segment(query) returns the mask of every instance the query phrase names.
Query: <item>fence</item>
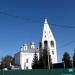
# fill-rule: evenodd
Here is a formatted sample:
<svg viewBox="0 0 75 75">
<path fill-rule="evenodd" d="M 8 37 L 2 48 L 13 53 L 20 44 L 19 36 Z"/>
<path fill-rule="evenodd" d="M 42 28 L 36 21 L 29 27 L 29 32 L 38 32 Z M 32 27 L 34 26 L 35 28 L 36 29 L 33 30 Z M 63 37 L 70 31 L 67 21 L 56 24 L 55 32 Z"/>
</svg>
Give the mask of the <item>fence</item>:
<svg viewBox="0 0 75 75">
<path fill-rule="evenodd" d="M 0 75 L 75 75 L 75 69 L 56 69 L 52 70 L 42 69 L 37 69 L 35 70 L 11 70 L 3 71 L 5 70 L 0 71 Z"/>
</svg>

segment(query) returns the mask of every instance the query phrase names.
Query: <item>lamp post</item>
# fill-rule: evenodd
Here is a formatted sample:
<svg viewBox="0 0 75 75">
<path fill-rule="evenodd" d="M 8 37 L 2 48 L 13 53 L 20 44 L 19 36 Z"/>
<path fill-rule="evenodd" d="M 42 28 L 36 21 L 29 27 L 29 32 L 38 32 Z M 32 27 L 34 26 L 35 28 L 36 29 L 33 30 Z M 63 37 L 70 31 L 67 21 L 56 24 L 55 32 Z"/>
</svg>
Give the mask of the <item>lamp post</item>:
<svg viewBox="0 0 75 75">
<path fill-rule="evenodd" d="M 50 69 L 50 59 L 49 52 L 49 48 L 48 50 L 48 69 Z"/>
<path fill-rule="evenodd" d="M 73 67 L 73 58 L 72 60 L 72 69 Z"/>
<path fill-rule="evenodd" d="M 49 59 L 50 61 L 49 55 L 48 53 L 48 69 L 50 69 L 50 62 Z"/>
<path fill-rule="evenodd" d="M 63 63 L 64 68 L 65 70 L 65 65 L 64 61 L 62 61 Z"/>
</svg>

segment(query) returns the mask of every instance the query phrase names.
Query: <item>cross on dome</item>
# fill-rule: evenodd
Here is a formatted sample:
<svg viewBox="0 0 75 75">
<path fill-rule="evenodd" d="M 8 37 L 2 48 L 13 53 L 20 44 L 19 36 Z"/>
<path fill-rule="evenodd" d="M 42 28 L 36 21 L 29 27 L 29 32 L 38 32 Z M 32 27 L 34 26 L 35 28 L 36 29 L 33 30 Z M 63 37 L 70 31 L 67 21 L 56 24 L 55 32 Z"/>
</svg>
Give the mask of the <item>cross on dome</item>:
<svg viewBox="0 0 75 75">
<path fill-rule="evenodd" d="M 45 17 L 45 22 L 43 23 L 48 24 L 47 17 Z"/>
</svg>

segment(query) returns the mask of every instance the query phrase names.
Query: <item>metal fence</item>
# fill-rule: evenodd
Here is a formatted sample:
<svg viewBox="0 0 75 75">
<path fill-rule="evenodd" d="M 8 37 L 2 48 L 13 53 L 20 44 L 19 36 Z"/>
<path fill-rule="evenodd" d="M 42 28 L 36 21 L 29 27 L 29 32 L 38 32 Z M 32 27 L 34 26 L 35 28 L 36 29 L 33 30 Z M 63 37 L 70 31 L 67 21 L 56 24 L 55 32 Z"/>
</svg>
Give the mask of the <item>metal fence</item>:
<svg viewBox="0 0 75 75">
<path fill-rule="evenodd" d="M 3 71 L 5 70 L 0 71 L 0 75 L 75 75 L 75 69 L 56 69 L 52 70 L 42 69 L 36 69 L 34 70 L 11 70 Z"/>
</svg>

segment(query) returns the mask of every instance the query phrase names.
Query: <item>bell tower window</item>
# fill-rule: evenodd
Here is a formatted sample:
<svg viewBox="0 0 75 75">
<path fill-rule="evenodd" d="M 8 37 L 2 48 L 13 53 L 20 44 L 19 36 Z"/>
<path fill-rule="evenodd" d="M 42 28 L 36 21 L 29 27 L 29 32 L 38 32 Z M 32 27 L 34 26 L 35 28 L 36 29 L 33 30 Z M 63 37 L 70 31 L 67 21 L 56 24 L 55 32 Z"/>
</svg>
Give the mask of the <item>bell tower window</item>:
<svg viewBox="0 0 75 75">
<path fill-rule="evenodd" d="M 51 41 L 50 43 L 51 47 L 54 47 L 54 41 Z"/>
<path fill-rule="evenodd" d="M 45 37 L 46 39 L 46 34 Z"/>
<path fill-rule="evenodd" d="M 47 47 L 48 45 L 48 41 L 46 39 L 44 42 L 44 47 Z"/>
<path fill-rule="evenodd" d="M 54 55 L 54 51 L 52 51 L 53 56 Z"/>
<path fill-rule="evenodd" d="M 45 32 L 46 34 L 46 31 Z"/>
</svg>

